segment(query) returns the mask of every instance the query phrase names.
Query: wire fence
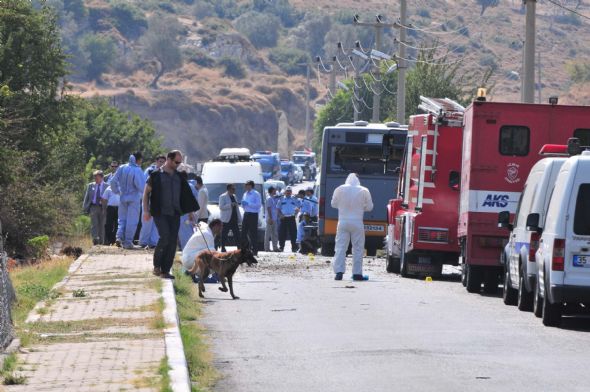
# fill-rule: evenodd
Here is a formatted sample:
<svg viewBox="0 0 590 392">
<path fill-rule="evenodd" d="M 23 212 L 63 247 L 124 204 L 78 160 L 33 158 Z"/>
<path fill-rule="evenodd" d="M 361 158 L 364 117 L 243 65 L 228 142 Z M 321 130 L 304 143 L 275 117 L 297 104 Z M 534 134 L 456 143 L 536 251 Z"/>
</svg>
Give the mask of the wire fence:
<svg viewBox="0 0 590 392">
<path fill-rule="evenodd" d="M 1 222 L 0 223 L 0 352 L 9 345 L 13 338 L 13 328 L 11 314 L 11 305 L 15 299 L 15 293 L 8 274 L 7 257 L 3 247 L 3 240 Z"/>
</svg>

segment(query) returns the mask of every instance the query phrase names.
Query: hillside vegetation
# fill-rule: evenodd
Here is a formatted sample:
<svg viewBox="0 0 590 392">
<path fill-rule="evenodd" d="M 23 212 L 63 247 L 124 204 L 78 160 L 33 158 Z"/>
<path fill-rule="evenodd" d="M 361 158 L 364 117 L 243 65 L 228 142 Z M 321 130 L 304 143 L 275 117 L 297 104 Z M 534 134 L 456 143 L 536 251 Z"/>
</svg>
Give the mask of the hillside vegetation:
<svg viewBox="0 0 590 392">
<path fill-rule="evenodd" d="M 73 91 L 85 97 L 106 96 L 119 108 L 133 111 L 153 121 L 168 146 L 181 147 L 194 160 L 210 159 L 223 146 L 231 145 L 276 149 L 279 112 L 287 116 L 292 147 L 300 147 L 304 139 L 305 87 L 305 68 L 302 64 L 318 55 L 328 59 L 338 53 L 336 42 L 342 42 L 344 48 L 351 48 L 358 39 L 365 49 L 374 45 L 372 29 L 353 25 L 352 16 L 358 13 L 362 20 L 373 21 L 378 12 L 391 22 L 397 20 L 398 4 L 390 1 L 266 0 L 243 1 L 231 0 L 158 0 L 136 1 L 110 0 L 48 0 L 44 3 L 57 10 L 64 47 L 70 56 Z M 435 58 L 446 56 L 448 63 L 462 60 L 458 74 L 493 73 L 487 84 L 493 86 L 490 99 L 516 101 L 520 98 L 520 79 L 524 31 L 524 14 L 521 1 L 511 0 L 420 0 L 409 2 L 408 59 L 417 59 L 421 51 L 415 48 L 436 48 Z M 545 1 L 538 2 L 537 48 L 541 53 L 541 82 L 543 101 L 550 95 L 559 95 L 567 103 L 590 104 L 588 56 L 590 49 L 586 43 L 590 37 L 590 21 Z M 326 100 L 328 78 L 314 68 L 312 75 L 312 109 Z M 394 53 L 397 47 L 395 29 L 385 29 L 384 52 Z M 590 17 L 590 7 L 585 1 L 561 0 L 562 4 Z M 471 91 L 475 86 L 458 86 Z M 393 113 L 383 113 L 383 118 L 390 118 Z M 347 77 L 342 71 L 338 79 Z"/>
</svg>

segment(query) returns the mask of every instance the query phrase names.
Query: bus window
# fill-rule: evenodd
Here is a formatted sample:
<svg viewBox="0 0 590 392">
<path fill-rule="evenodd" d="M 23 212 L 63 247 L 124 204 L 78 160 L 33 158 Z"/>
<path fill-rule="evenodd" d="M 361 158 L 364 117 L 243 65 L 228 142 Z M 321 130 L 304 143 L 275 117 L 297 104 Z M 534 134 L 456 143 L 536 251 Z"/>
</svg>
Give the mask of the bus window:
<svg viewBox="0 0 590 392">
<path fill-rule="evenodd" d="M 528 127 L 520 126 L 502 126 L 500 130 L 500 154 L 507 156 L 526 156 L 529 154 L 530 138 L 530 131 Z"/>
<path fill-rule="evenodd" d="M 332 145 L 330 148 L 330 163 L 329 168 L 330 172 L 335 174 L 344 172 L 348 173 L 353 172 L 363 175 L 383 175 L 384 167 L 384 163 L 382 155 L 382 149 L 381 145 Z M 403 156 L 403 147 L 392 149 L 392 155 L 390 162 L 392 167 L 399 167 Z"/>
<path fill-rule="evenodd" d="M 573 136 L 576 138 L 580 139 L 580 144 L 583 146 L 590 146 L 590 129 L 576 129 Z"/>
</svg>

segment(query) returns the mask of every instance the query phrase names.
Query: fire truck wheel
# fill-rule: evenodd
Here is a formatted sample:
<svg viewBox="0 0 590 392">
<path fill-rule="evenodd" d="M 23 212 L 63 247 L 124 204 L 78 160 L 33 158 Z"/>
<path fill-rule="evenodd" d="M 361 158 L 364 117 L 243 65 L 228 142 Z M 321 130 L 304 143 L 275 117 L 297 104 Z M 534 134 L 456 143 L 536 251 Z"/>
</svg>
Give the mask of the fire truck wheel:
<svg viewBox="0 0 590 392">
<path fill-rule="evenodd" d="M 481 269 L 476 266 L 472 266 L 467 264 L 465 266 L 467 271 L 466 272 L 466 288 L 468 292 L 473 293 L 477 293 L 480 291 L 482 282 L 482 273 Z"/>
<path fill-rule="evenodd" d="M 499 277 L 498 273 L 494 270 L 490 270 L 485 272 L 484 279 L 484 292 L 487 294 L 494 294 L 498 292 Z"/>
<path fill-rule="evenodd" d="M 519 283 L 518 296 L 517 301 L 518 309 L 522 311 L 531 311 L 533 308 L 533 304 L 534 296 L 533 292 L 526 291 L 524 276 L 523 272 L 521 267 L 519 274 Z"/>
<path fill-rule="evenodd" d="M 509 269 L 508 265 L 504 273 L 503 292 L 503 300 L 504 304 L 512 306 L 517 304 L 517 298 L 518 292 L 512 287 Z"/>
<path fill-rule="evenodd" d="M 400 259 L 398 258 L 393 257 L 392 255 L 388 255 L 387 258 L 387 262 L 386 271 L 389 273 L 395 273 L 399 274 L 400 272 Z"/>
</svg>

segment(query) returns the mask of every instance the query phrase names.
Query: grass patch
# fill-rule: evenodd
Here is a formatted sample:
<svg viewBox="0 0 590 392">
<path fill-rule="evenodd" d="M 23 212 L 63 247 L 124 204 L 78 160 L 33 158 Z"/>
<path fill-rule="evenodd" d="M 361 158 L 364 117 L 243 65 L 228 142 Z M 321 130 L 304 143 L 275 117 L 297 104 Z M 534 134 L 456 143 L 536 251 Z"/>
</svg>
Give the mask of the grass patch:
<svg viewBox="0 0 590 392">
<path fill-rule="evenodd" d="M 152 306 L 151 304 L 151 309 L 155 314 L 151 322 L 151 328 L 158 330 L 162 330 L 166 328 L 166 325 L 163 314 L 165 306 L 164 300 L 161 296 Z"/>
<path fill-rule="evenodd" d="M 47 261 L 31 266 L 17 268 L 9 273 L 16 292 L 17 300 L 12 309 L 12 313 L 13 319 L 17 328 L 18 335 L 20 327 L 25 321 L 29 313 L 39 301 L 56 299 L 59 293 L 52 291 L 52 287 L 66 276 L 69 267 L 72 262 L 71 258 L 66 258 Z"/>
<path fill-rule="evenodd" d="M 162 392 L 173 392 L 171 387 L 170 386 L 170 377 L 168 371 L 169 373 L 170 368 L 168 364 L 168 360 L 165 356 L 161 361 L 158 371 L 158 373 L 161 377 L 161 381 L 160 390 Z"/>
<path fill-rule="evenodd" d="M 189 374 L 193 385 L 193 391 L 201 391 L 208 390 L 215 382 L 219 377 L 217 372 L 212 365 L 212 356 L 204 339 L 204 329 L 196 322 L 201 314 L 201 308 L 196 287 L 191 278 L 180 271 L 180 268 L 175 268 L 174 273 L 175 277 L 174 284 L 177 306 L 180 322 L 180 330 L 189 370 Z"/>
<path fill-rule="evenodd" d="M 13 352 L 5 357 L 2 367 L 0 370 L 0 376 L 3 380 L 3 385 L 21 385 L 26 383 L 26 377 L 16 375 L 15 372 L 17 368 L 18 361 L 16 356 Z"/>
</svg>

